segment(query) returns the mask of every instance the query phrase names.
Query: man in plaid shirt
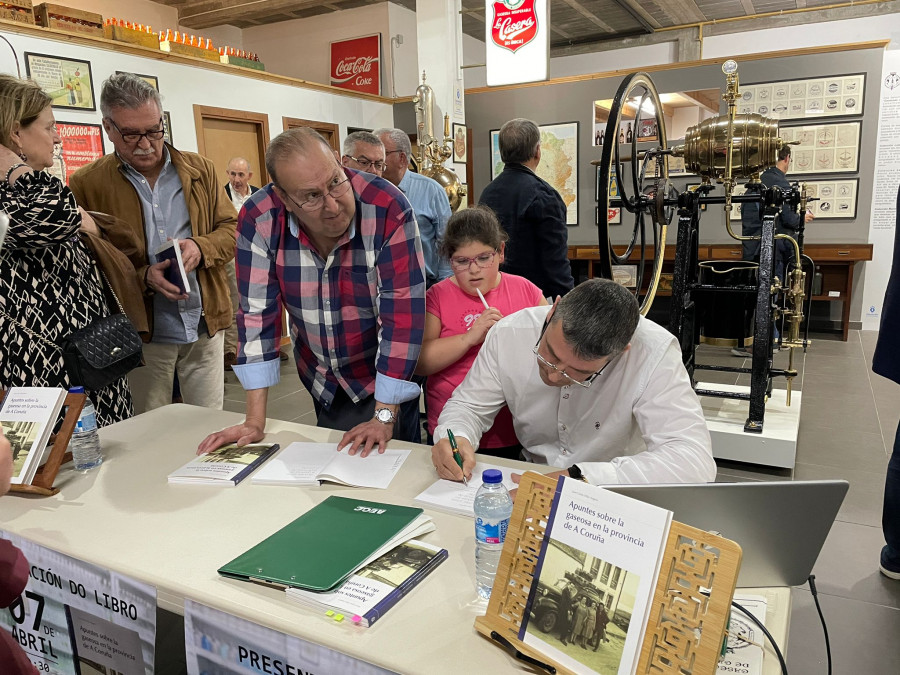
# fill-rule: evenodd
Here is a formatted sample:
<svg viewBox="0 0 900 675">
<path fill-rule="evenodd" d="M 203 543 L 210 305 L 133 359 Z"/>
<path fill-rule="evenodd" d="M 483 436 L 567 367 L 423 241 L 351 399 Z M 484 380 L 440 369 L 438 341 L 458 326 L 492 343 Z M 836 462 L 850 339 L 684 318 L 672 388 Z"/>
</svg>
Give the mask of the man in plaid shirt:
<svg viewBox="0 0 900 675">
<path fill-rule="evenodd" d="M 247 392 L 246 422 L 210 435 L 198 448 L 203 453 L 227 443 L 247 444 L 263 439 L 268 388 L 279 382 L 279 347 L 284 309 L 287 313 L 300 377 L 314 399 L 319 426 L 347 430 L 338 446 L 367 455 L 376 444 L 383 453 L 389 438 L 420 442 L 418 409 L 419 386 L 410 381 L 418 358 L 424 330 L 425 304 L 424 260 L 413 211 L 403 193 L 377 176 L 341 167 L 327 142 L 313 129 L 299 128 L 283 132 L 268 145 L 265 164 L 273 182 L 250 197 L 241 212 L 237 234 L 237 266 L 240 303 L 237 315 L 239 350 L 234 371 Z"/>
</svg>

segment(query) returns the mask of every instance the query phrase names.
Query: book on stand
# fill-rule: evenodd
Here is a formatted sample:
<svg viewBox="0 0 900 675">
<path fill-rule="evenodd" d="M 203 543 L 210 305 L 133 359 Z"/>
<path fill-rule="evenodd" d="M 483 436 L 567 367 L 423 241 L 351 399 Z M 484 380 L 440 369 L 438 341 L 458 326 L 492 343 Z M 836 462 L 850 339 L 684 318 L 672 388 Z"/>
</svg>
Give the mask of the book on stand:
<svg viewBox="0 0 900 675">
<path fill-rule="evenodd" d="M 235 486 L 247 477 L 279 449 L 278 443 L 257 443 L 239 447 L 234 443 L 195 457 L 186 464 L 168 475 L 168 482 L 178 484 Z"/>
<path fill-rule="evenodd" d="M 295 588 L 286 588 L 288 599 L 316 609 L 332 610 L 349 617 L 352 622 L 367 627 L 373 624 L 448 558 L 448 550 L 417 540 L 411 540 L 397 546 L 353 574 L 334 590 L 318 593 Z"/>
<path fill-rule="evenodd" d="M 373 452 L 364 459 L 360 454 L 350 455 L 346 448 L 338 453 L 336 443 L 321 443 L 295 442 L 288 445 L 250 480 L 255 484 L 293 486 L 315 486 L 325 481 L 351 486 L 386 489 L 411 451 L 389 448 L 383 453 Z"/>
<path fill-rule="evenodd" d="M 174 285 L 178 287 L 183 294 L 190 294 L 190 286 L 188 276 L 184 266 L 178 239 L 170 239 L 165 244 L 156 251 L 157 264 L 166 260 L 171 260 L 169 267 L 164 270 L 165 279 Z"/>
<path fill-rule="evenodd" d="M 58 418 L 68 392 L 64 388 L 42 387 L 12 387 L 7 391 L 0 407 L 0 425 L 11 446 L 13 458 L 13 468 L 12 483 L 26 485 L 32 482 Z"/>
<path fill-rule="evenodd" d="M 474 500 L 477 492 L 482 483 L 481 477 L 484 470 L 491 469 L 500 470 L 503 476 L 502 482 L 508 490 L 514 490 L 517 486 L 512 480 L 511 476 L 513 472 L 520 473 L 521 469 L 515 470 L 502 466 L 478 462 L 473 469 L 472 476 L 467 485 L 461 482 L 442 479 L 438 480 L 414 498 L 416 503 L 441 511 L 470 517 L 474 517 Z"/>
<path fill-rule="evenodd" d="M 557 485 L 518 639 L 574 672 L 585 675 L 600 672 L 624 675 L 634 672 L 638 661 L 662 558 L 672 520 L 672 512 L 563 476 Z"/>
</svg>

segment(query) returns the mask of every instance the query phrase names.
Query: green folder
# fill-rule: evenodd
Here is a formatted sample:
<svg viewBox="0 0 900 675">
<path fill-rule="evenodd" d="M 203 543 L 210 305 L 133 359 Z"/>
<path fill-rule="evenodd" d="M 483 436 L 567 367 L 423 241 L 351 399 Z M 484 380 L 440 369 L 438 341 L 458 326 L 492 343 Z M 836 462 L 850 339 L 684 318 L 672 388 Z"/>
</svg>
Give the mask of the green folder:
<svg viewBox="0 0 900 675">
<path fill-rule="evenodd" d="M 422 514 L 423 509 L 331 496 L 306 513 L 219 569 L 219 574 L 227 577 L 319 591 L 329 590 L 341 582 L 368 558 Z"/>
</svg>

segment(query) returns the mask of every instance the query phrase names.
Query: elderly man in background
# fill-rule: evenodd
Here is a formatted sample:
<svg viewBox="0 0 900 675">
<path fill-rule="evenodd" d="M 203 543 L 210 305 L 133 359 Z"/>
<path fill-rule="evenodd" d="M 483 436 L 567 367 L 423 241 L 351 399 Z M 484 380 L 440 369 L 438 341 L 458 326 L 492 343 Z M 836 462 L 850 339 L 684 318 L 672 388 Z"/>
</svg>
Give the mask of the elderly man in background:
<svg viewBox="0 0 900 675">
<path fill-rule="evenodd" d="M 342 148 L 343 152 L 341 160 L 343 166 L 353 169 L 370 173 L 382 177 L 385 166 L 385 148 L 378 136 L 366 131 L 357 131 L 349 134 L 344 140 Z"/>
<path fill-rule="evenodd" d="M 418 409 L 419 386 L 410 382 L 421 348 L 425 317 L 425 282 L 421 248 L 409 202 L 393 185 L 374 175 L 342 168 L 325 139 L 308 127 L 287 130 L 271 141 L 266 154 L 266 167 L 273 182 L 254 194 L 241 211 L 237 240 L 238 277 L 241 294 L 238 316 L 239 352 L 235 372 L 247 392 L 246 422 L 212 434 L 199 445 L 198 452 L 206 452 L 227 443 L 247 444 L 264 438 L 268 389 L 280 380 L 276 348 L 284 310 L 290 323 L 299 376 L 313 397 L 319 426 L 346 431 L 338 445 L 367 456 L 376 444 L 383 453 L 390 438 L 421 442 Z"/>
<path fill-rule="evenodd" d="M 239 213 L 245 201 L 260 188 L 250 184 L 253 174 L 248 160 L 242 157 L 234 157 L 228 163 L 226 171 L 229 180 L 225 185 L 225 191 L 235 209 Z M 235 319 L 226 330 L 224 336 L 224 366 L 226 370 L 230 370 L 236 361 L 237 345 L 237 331 Z M 235 263 L 226 266 L 233 313 L 236 317 L 238 303 L 238 295 L 236 283 Z M 287 360 L 287 355 L 283 354 L 283 360 Z"/>
<path fill-rule="evenodd" d="M 443 259 L 439 253 L 447 222 L 452 215 L 447 194 L 437 181 L 408 170 L 409 161 L 412 151 L 409 137 L 402 130 L 394 128 L 380 128 L 372 132 L 383 141 L 386 156 L 383 177 L 398 187 L 406 196 L 412 206 L 418 226 L 426 267 L 426 280 L 429 287 L 435 283 L 451 276 L 452 272 L 448 260 Z"/>
<path fill-rule="evenodd" d="M 234 257 L 236 213 L 219 182 L 213 162 L 195 153 L 179 151 L 165 143 L 161 101 L 158 91 L 144 80 L 129 73 L 117 73 L 104 82 L 100 102 L 104 128 L 116 151 L 80 169 L 71 177 L 69 185 L 80 207 L 114 215 L 130 228 L 141 244 L 135 263 L 143 285 L 151 339 L 142 349 L 146 366 L 134 370 L 128 375 L 137 414 L 171 403 L 176 371 L 185 403 L 219 409 L 223 407 L 224 331 L 234 319 L 228 287 L 227 269 Z M 170 261 L 157 262 L 156 252 L 170 239 L 177 239 L 189 284 L 186 294 L 164 277 Z"/>
</svg>

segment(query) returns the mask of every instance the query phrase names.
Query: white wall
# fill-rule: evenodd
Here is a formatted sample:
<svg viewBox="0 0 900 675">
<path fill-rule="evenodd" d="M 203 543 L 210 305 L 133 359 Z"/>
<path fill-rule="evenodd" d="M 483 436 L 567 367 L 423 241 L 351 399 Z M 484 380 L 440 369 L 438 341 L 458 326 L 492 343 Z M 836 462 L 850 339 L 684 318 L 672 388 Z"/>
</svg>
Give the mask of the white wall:
<svg viewBox="0 0 900 675">
<path fill-rule="evenodd" d="M 176 8 L 164 5 L 148 0 L 63 0 L 56 4 L 101 14 L 105 18 L 117 18 L 152 26 L 154 31 L 167 28 L 175 30 L 178 26 L 178 12 Z M 35 0 L 34 5 L 40 4 L 40 0 Z"/>
<path fill-rule="evenodd" d="M 389 35 L 384 37 L 384 52 L 386 61 L 390 62 L 394 72 L 397 97 L 413 96 L 420 81 L 420 71 L 418 65 L 417 42 L 417 28 L 416 13 L 393 3 L 387 3 L 389 22 Z M 394 48 L 394 59 L 390 59 L 390 36 L 399 34 L 403 36 L 403 44 Z M 386 75 L 387 86 L 384 91 L 385 96 L 391 95 L 389 75 Z"/>
<path fill-rule="evenodd" d="M 393 125 L 392 105 L 253 79 L 248 77 L 198 68 L 178 63 L 83 46 L 64 41 L 56 41 L 0 31 L 15 48 L 24 67 L 23 52 L 27 51 L 85 60 L 91 63 L 95 99 L 99 99 L 101 82 L 117 70 L 122 70 L 157 76 L 164 107 L 171 115 L 173 140 L 176 147 L 184 150 L 197 151 L 197 142 L 193 114 L 193 104 L 261 112 L 268 115 L 270 133 L 273 137 L 282 131 L 282 116 L 338 123 L 342 138 L 347 132 L 347 126 L 379 127 Z M 101 123 L 100 111 L 55 110 L 57 120 L 78 123 Z M 15 66 L 8 48 L 0 51 L 0 72 L 15 72 Z M 107 153 L 113 150 L 111 144 L 105 140 Z"/>
</svg>

